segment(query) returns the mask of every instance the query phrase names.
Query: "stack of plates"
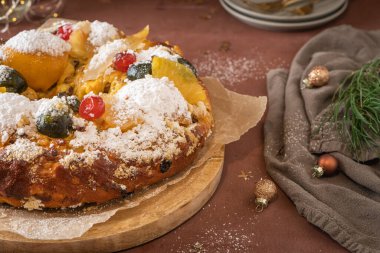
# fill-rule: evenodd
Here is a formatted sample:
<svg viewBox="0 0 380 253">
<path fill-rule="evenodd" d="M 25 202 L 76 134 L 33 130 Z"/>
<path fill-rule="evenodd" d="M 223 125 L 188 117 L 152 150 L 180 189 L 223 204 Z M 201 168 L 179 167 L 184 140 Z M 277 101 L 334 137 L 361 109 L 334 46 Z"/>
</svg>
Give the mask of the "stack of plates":
<svg viewBox="0 0 380 253">
<path fill-rule="evenodd" d="M 305 15 L 295 15 L 287 11 L 280 11 L 275 13 L 267 14 L 256 10 L 250 5 L 250 1 L 254 2 L 254 0 L 219 0 L 225 10 L 236 18 L 245 23 L 260 28 L 281 31 L 297 30 L 313 28 L 324 24 L 336 18 L 344 12 L 348 4 L 348 0 L 321 0 L 315 3 L 314 4 L 313 12 Z"/>
</svg>

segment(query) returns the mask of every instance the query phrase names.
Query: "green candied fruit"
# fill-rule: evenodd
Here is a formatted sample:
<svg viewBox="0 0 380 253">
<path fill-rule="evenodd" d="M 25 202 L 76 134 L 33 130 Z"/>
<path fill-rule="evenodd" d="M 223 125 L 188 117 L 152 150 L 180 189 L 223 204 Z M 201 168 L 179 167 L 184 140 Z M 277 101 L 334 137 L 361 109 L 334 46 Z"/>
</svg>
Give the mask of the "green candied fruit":
<svg viewBox="0 0 380 253">
<path fill-rule="evenodd" d="M 15 93 L 19 93 L 19 94 L 23 92 L 27 89 L 28 86 L 26 81 L 20 73 L 14 69 L 9 67 L 5 65 L 0 65 L 0 87 L 4 87 L 6 90 L 6 92 Z"/>
<path fill-rule="evenodd" d="M 132 81 L 143 78 L 146 76 L 144 75 L 152 74 L 152 66 L 151 62 L 143 62 L 141 63 L 137 63 L 130 65 L 128 69 L 127 74 L 128 79 Z"/>
<path fill-rule="evenodd" d="M 190 69 L 191 69 L 194 74 L 194 75 L 198 77 L 198 74 L 196 68 L 187 60 L 183 58 L 179 58 L 177 59 L 178 63 L 182 64 Z"/>
<path fill-rule="evenodd" d="M 41 114 L 37 119 L 37 128 L 40 133 L 50 137 L 53 138 L 64 138 L 68 136 L 69 135 L 69 131 L 72 127 L 72 120 L 70 116 L 65 114 L 60 115 L 46 114 L 47 115 Z"/>
<path fill-rule="evenodd" d="M 66 102 L 65 98 L 54 97 L 54 98 L 42 104 L 36 114 L 36 125 L 37 129 L 40 133 L 52 138 L 63 138 L 67 137 L 72 129 L 73 125 L 71 114 L 72 111 L 69 106 Z"/>
</svg>

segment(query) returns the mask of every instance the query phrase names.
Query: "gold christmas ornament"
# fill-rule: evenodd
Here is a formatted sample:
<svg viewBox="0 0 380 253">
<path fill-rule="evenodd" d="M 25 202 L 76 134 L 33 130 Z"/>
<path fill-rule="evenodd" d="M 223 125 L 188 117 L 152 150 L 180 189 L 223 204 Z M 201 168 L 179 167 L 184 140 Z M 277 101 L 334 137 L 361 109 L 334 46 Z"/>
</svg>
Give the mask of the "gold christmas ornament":
<svg viewBox="0 0 380 253">
<path fill-rule="evenodd" d="M 323 86 L 327 84 L 329 80 L 329 73 L 328 69 L 324 66 L 316 66 L 312 68 L 307 77 L 307 78 L 304 79 L 303 82 L 307 88 L 319 87 Z"/>
<path fill-rule="evenodd" d="M 259 212 L 263 211 L 263 209 L 267 207 L 270 201 L 271 201 L 276 197 L 277 193 L 277 188 L 273 181 L 272 181 L 268 179 L 260 179 L 256 184 L 254 191 L 254 193 L 256 197 L 255 201 L 256 207 L 256 211 Z"/>
<path fill-rule="evenodd" d="M 313 167 L 312 170 L 312 176 L 315 177 L 319 178 L 323 176 L 329 176 L 333 175 L 337 172 L 338 168 L 338 162 L 336 158 L 331 155 L 327 154 L 323 154 L 325 155 L 320 156 L 318 160 L 318 164 Z"/>
</svg>

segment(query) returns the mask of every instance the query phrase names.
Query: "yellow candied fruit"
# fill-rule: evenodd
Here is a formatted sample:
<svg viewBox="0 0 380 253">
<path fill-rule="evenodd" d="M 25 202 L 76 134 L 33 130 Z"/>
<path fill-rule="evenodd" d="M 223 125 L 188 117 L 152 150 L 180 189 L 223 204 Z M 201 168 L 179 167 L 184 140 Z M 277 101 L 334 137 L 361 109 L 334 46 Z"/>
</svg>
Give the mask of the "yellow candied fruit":
<svg viewBox="0 0 380 253">
<path fill-rule="evenodd" d="M 74 90 L 75 95 L 82 99 L 84 95 L 88 94 L 90 92 L 97 94 L 101 92 L 107 92 L 110 94 L 115 94 L 119 89 L 125 85 L 124 81 L 126 78 L 126 74 L 122 72 L 118 71 L 113 71 L 112 73 L 105 75 L 94 80 L 83 81 L 82 77 L 77 78 Z M 110 89 L 106 89 L 106 87 L 109 88 Z"/>
<path fill-rule="evenodd" d="M 66 67 L 63 72 L 57 83 L 59 85 L 65 83 L 69 78 L 74 76 L 75 72 L 75 69 L 72 63 L 71 62 L 67 64 Z"/>
<path fill-rule="evenodd" d="M 5 93 L 6 92 L 6 88 L 4 87 L 0 87 L 0 93 Z"/>
<path fill-rule="evenodd" d="M 104 77 L 104 83 L 105 81 L 108 85 L 109 83 L 109 89 L 108 93 L 112 95 L 116 94 L 117 91 L 121 89 L 124 85 L 126 85 L 124 81 L 126 78 L 126 74 L 122 72 L 118 71 L 114 71 L 109 75 Z"/>
<path fill-rule="evenodd" d="M 73 31 L 68 42 L 72 45 L 71 46 L 70 56 L 74 58 L 78 58 L 82 60 L 85 60 L 91 57 L 93 51 L 93 47 L 88 42 L 88 34 L 79 29 L 74 31 Z"/>
<path fill-rule="evenodd" d="M 126 37 L 125 40 L 129 45 L 129 48 L 133 50 L 144 48 L 144 47 L 147 42 L 147 37 L 149 34 L 149 26 L 147 26 L 143 28 L 143 29 L 136 33 L 132 35 Z"/>
<path fill-rule="evenodd" d="M 74 93 L 79 99 L 83 99 L 84 96 L 89 93 L 92 92 L 95 94 L 99 94 L 99 93 L 104 91 L 105 85 L 104 81 L 103 83 L 103 78 L 99 78 L 95 80 L 83 81 L 81 82 L 75 86 Z"/>
<path fill-rule="evenodd" d="M 66 93 L 64 92 L 70 93 L 70 90 L 74 88 L 74 84 L 73 81 L 75 73 L 75 69 L 72 63 L 68 63 L 62 75 L 58 81 L 54 91 L 54 95 L 58 94 L 59 93 Z"/>
<path fill-rule="evenodd" d="M 117 91 L 118 91 L 126 84 L 117 80 L 113 80 L 115 81 L 112 81 L 110 85 L 109 94 L 113 95 L 117 93 Z"/>
<path fill-rule="evenodd" d="M 28 86 L 37 91 L 47 91 L 52 85 L 58 81 L 65 69 L 68 62 L 68 55 L 67 53 L 61 56 L 52 56 L 45 54 L 40 53 L 38 54 L 20 53 L 6 47 L 4 50 L 7 56 L 5 60 L 4 59 L 4 64 L 15 69 L 22 74 L 22 76 L 26 79 Z"/>
<path fill-rule="evenodd" d="M 198 79 L 194 74 L 191 69 L 182 64 L 164 58 L 158 57 L 154 57 L 152 61 L 152 76 L 157 78 L 168 77 L 175 85 L 179 90 L 188 103 L 196 105 L 200 101 L 204 102 L 207 107 L 211 106 L 210 105 L 207 95 L 207 91 L 206 90 Z"/>
<path fill-rule="evenodd" d="M 57 86 L 54 92 L 55 93 L 54 95 L 61 93 L 71 93 L 70 90 L 72 89 L 73 85 L 74 84 L 68 84 L 65 83 L 61 84 L 57 85 Z"/>
</svg>

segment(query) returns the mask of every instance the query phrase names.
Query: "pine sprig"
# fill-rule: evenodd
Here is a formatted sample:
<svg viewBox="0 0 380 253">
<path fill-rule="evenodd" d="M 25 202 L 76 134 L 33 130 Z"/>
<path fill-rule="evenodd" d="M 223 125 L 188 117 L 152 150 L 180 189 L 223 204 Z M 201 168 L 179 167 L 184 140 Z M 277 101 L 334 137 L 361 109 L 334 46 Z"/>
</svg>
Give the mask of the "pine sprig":
<svg viewBox="0 0 380 253">
<path fill-rule="evenodd" d="M 347 140 L 356 159 L 364 149 L 379 147 L 376 141 L 380 136 L 380 59 L 376 59 L 364 65 L 358 70 L 349 75 L 340 85 L 333 99 L 332 110 L 332 121 L 336 123 L 343 140 Z"/>
</svg>

